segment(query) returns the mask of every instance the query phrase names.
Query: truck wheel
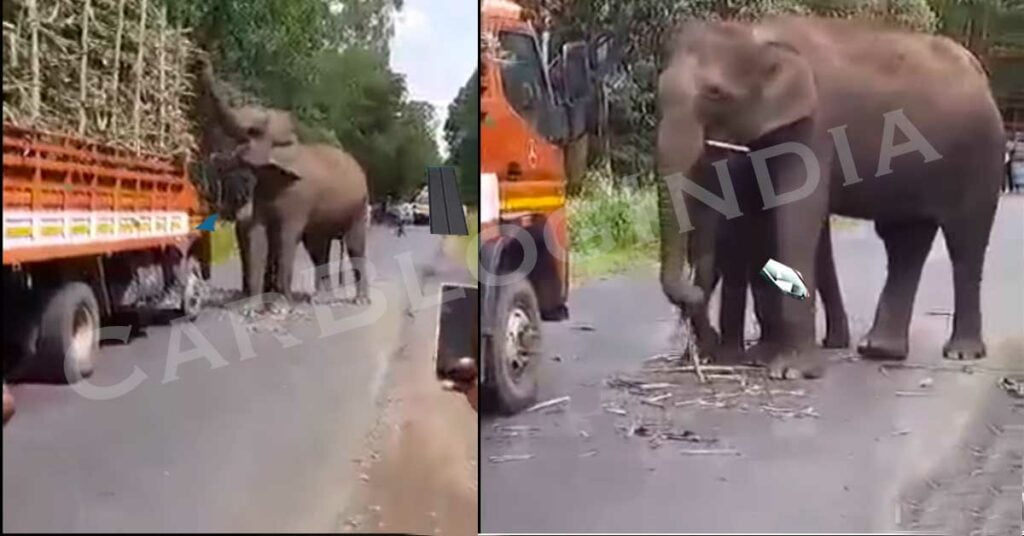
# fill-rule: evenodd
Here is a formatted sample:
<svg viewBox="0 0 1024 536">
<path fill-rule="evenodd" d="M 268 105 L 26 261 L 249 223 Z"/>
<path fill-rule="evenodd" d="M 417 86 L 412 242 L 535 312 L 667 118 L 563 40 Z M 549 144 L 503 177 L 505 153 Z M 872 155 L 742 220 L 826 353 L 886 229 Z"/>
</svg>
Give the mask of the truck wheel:
<svg viewBox="0 0 1024 536">
<path fill-rule="evenodd" d="M 483 388 L 486 403 L 484 407 L 501 413 L 512 414 L 522 410 L 535 401 L 537 393 L 537 369 L 539 365 L 538 353 L 541 347 L 540 316 L 537 298 L 529 282 L 524 279 L 514 284 L 499 288 L 493 335 L 484 343 L 484 357 L 487 370 L 487 381 Z"/>
<path fill-rule="evenodd" d="M 206 285 L 202 273 L 202 269 L 199 260 L 190 255 L 183 263 L 183 267 L 179 276 L 182 287 L 181 306 L 178 313 L 190 321 L 195 320 L 200 314 L 205 296 Z"/>
<path fill-rule="evenodd" d="M 99 345 L 100 316 L 97 300 L 90 286 L 81 282 L 69 282 L 43 295 L 38 338 L 35 355 L 30 357 L 28 377 L 42 381 L 73 383 L 92 374 Z"/>
</svg>

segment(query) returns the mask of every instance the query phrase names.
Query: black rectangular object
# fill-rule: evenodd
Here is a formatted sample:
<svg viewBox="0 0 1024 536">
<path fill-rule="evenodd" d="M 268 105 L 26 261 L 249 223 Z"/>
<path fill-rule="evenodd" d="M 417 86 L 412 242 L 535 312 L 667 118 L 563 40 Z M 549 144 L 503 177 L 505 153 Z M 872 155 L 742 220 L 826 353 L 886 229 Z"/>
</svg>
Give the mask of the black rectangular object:
<svg viewBox="0 0 1024 536">
<path fill-rule="evenodd" d="M 449 371 L 453 369 L 458 360 L 464 357 L 471 357 L 479 368 L 479 292 L 477 287 L 457 284 L 445 283 L 441 285 L 442 301 L 439 311 L 436 356 L 436 375 L 443 380 Z M 444 301 L 446 295 L 455 297 Z M 456 295 L 461 288 L 463 296 Z"/>
<path fill-rule="evenodd" d="M 457 178 L 455 168 L 448 166 L 442 167 L 432 167 L 427 169 L 428 192 L 430 212 L 430 226 L 432 234 L 453 235 L 468 235 L 468 230 L 458 190 Z"/>
</svg>

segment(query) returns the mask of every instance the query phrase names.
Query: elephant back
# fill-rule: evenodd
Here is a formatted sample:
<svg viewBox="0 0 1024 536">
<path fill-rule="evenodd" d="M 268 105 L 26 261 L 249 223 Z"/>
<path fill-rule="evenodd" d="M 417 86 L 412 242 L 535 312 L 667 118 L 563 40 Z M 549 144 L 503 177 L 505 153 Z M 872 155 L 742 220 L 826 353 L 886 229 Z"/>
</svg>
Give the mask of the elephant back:
<svg viewBox="0 0 1024 536">
<path fill-rule="evenodd" d="M 368 198 L 368 188 L 365 173 L 356 160 L 349 154 L 340 148 L 324 144 L 295 144 L 291 146 L 275 148 L 273 152 L 273 161 L 276 166 L 302 183 L 301 189 L 314 201 L 315 206 L 314 211 L 323 210 L 327 212 L 346 213 L 364 208 Z"/>
</svg>

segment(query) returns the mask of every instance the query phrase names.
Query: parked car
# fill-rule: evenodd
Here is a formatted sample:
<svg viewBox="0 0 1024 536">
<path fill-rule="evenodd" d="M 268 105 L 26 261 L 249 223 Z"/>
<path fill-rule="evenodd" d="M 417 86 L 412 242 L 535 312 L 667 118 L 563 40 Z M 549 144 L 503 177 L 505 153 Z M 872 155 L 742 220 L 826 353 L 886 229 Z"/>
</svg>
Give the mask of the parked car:
<svg viewBox="0 0 1024 536">
<path fill-rule="evenodd" d="M 429 223 L 429 192 L 427 188 L 423 187 L 411 204 L 412 218 L 413 223 L 419 225 L 424 225 Z"/>
<path fill-rule="evenodd" d="M 1015 151 L 1011 153 L 1010 169 L 1011 179 L 1013 183 L 1018 190 L 1024 190 L 1024 141 L 1017 141 Z"/>
</svg>

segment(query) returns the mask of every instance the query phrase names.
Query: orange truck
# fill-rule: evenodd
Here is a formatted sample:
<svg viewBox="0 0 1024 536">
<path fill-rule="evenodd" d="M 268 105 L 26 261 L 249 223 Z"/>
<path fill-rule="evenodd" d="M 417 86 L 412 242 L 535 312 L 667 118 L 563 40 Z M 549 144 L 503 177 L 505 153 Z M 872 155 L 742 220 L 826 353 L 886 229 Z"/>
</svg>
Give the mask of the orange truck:
<svg viewBox="0 0 1024 536">
<path fill-rule="evenodd" d="M 73 381 L 91 374 L 100 341 L 100 328 L 106 320 L 123 316 L 133 324 L 154 311 L 167 310 L 194 318 L 199 312 L 203 282 L 209 277 L 210 235 L 195 229 L 205 216 L 205 207 L 187 172 L 186 159 L 124 150 L 70 136 L 44 132 L 3 124 L 3 224 L 4 378 L 43 381 Z M 124 332 L 110 334 L 114 338 L 124 338 Z"/>
<path fill-rule="evenodd" d="M 541 322 L 568 319 L 569 265 L 569 232 L 565 209 L 567 169 L 579 169 L 579 152 L 585 150 L 587 134 L 593 132 L 601 106 L 597 81 L 605 66 L 610 40 L 603 36 L 595 41 L 566 43 L 552 60 L 545 59 L 546 35 L 540 34 L 521 5 L 505 0 L 482 0 L 481 7 L 480 102 L 481 121 L 480 256 L 480 384 L 483 410 L 514 414 L 535 402 L 538 388 L 537 373 L 541 348 Z"/>
</svg>

